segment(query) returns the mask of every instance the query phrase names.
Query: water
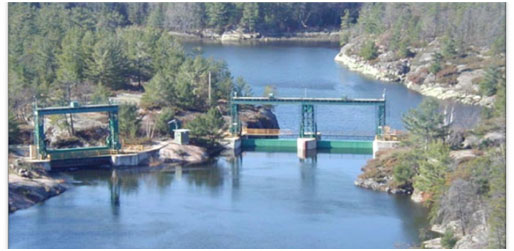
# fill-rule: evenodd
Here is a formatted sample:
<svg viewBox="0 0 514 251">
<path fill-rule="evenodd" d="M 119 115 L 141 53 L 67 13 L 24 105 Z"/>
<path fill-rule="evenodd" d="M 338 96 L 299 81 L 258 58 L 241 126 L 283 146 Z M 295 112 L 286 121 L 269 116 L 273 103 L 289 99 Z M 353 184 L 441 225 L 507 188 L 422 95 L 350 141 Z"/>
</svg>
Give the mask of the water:
<svg viewBox="0 0 514 251">
<path fill-rule="evenodd" d="M 9 248 L 391 248 L 419 244 L 418 230 L 426 224 L 426 210 L 412 203 L 408 198 L 359 188 L 352 184 L 371 155 L 326 154 L 318 152 L 316 160 L 300 162 L 295 153 L 277 153 L 245 152 L 237 159 L 221 157 L 214 163 L 193 171 L 173 173 L 159 168 L 120 170 L 118 182 L 110 180 L 111 171 L 91 170 L 68 173 L 76 180 L 83 181 L 84 185 L 75 185 L 63 194 L 30 208 L 9 215 Z M 242 76 L 253 88 L 255 95 L 261 95 L 266 84 L 277 86 L 279 96 L 379 98 L 386 88 L 387 102 L 387 124 L 402 129 L 401 114 L 421 103 L 423 97 L 399 85 L 372 80 L 347 70 L 333 61 L 339 49 L 327 46 L 309 46 L 294 44 L 272 45 L 234 46 L 187 44 L 186 49 L 201 45 L 205 56 L 225 60 L 234 76 Z M 316 106 L 318 128 L 322 133 L 335 132 L 357 135 L 373 135 L 375 122 L 374 109 L 367 107 Z M 281 105 L 274 108 L 281 128 L 298 131 L 299 108 L 291 105 Z M 469 126 L 480 111 L 476 107 L 456 105 L 457 124 Z"/>
<path fill-rule="evenodd" d="M 423 100 L 423 96 L 397 83 L 387 83 L 367 78 L 358 73 L 350 71 L 333 60 L 339 51 L 338 47 L 323 45 L 309 45 L 294 43 L 245 45 L 241 46 L 216 44 L 190 43 L 184 47 L 189 51 L 193 48 L 200 47 L 204 56 L 220 60 L 225 60 L 234 78 L 241 77 L 252 87 L 254 96 L 262 96 L 266 85 L 274 85 L 278 92 L 275 96 L 303 97 L 325 97 L 372 98 L 381 98 L 385 90 L 387 100 L 386 107 L 386 123 L 393 128 L 403 129 L 401 116 L 410 109 L 416 107 Z M 365 136 L 374 135 L 376 122 L 375 108 L 363 106 L 345 106 L 319 105 L 315 107 L 318 130 L 323 134 L 336 134 Z M 298 132 L 299 126 L 299 105 L 281 105 L 274 108 L 281 128 Z M 476 123 L 481 110 L 477 107 L 447 102 L 441 102 L 446 105 L 455 107 L 455 127 L 468 127 Z"/>
<path fill-rule="evenodd" d="M 300 162 L 295 153 L 277 153 L 245 152 L 241 158 L 222 158 L 207 168 L 186 172 L 173 173 L 162 170 L 130 170 L 118 171 L 119 182 L 112 184 L 110 171 L 79 171 L 71 173 L 74 179 L 85 182 L 83 186 L 76 186 L 59 196 L 28 209 L 17 211 L 9 217 L 9 248 L 236 248 L 382 248 L 405 247 L 418 242 L 418 229 L 424 225 L 425 209 L 415 205 L 407 198 L 358 188 L 352 184 L 369 155 L 318 154 L 316 160 Z M 118 203 L 110 193 L 117 187 L 120 191 Z"/>
</svg>

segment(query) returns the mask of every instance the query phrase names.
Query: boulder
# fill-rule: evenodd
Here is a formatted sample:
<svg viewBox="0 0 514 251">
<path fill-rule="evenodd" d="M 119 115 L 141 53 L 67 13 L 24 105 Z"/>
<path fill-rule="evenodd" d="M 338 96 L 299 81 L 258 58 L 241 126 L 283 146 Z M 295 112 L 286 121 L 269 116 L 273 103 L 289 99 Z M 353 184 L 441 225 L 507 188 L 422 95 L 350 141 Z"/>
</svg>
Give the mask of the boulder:
<svg viewBox="0 0 514 251">
<path fill-rule="evenodd" d="M 177 163 L 192 164 L 198 164 L 206 162 L 209 158 L 208 154 L 204 148 L 192 145 L 182 145 L 174 143 L 171 143 L 164 147 L 159 150 L 159 159 L 166 163 L 173 163 L 173 162 Z"/>
</svg>

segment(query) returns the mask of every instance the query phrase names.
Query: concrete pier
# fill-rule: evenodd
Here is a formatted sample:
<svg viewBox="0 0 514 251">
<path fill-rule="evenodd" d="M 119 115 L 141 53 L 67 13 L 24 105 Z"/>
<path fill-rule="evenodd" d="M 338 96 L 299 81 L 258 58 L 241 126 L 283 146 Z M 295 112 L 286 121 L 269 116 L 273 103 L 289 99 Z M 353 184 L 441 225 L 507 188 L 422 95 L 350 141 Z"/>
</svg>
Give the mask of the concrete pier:
<svg viewBox="0 0 514 251">
<path fill-rule="evenodd" d="M 373 158 L 377 157 L 376 156 L 376 153 L 381 150 L 394 148 L 397 147 L 400 142 L 401 141 L 387 141 L 375 139 L 373 142 Z"/>
<path fill-rule="evenodd" d="M 298 152 L 302 152 L 308 150 L 315 150 L 317 147 L 317 142 L 316 138 L 298 138 L 297 141 L 297 148 Z"/>
</svg>

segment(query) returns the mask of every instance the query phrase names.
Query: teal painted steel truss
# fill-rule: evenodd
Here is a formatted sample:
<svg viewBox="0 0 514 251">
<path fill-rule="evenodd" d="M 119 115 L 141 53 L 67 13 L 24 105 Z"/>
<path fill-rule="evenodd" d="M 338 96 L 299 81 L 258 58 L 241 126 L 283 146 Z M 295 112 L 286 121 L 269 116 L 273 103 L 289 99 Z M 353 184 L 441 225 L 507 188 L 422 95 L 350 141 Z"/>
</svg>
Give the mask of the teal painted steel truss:
<svg viewBox="0 0 514 251">
<path fill-rule="evenodd" d="M 121 144 L 119 139 L 118 112 L 118 105 L 111 104 L 103 105 L 96 105 L 78 106 L 77 103 L 73 103 L 68 107 L 55 107 L 39 108 L 34 104 L 34 144 L 36 145 L 39 156 L 43 159 L 47 158 L 49 154 L 57 156 L 61 159 L 66 157 L 87 156 L 96 153 L 103 153 L 110 152 L 107 150 L 117 150 L 121 149 Z M 109 120 L 109 135 L 106 140 L 106 145 L 98 147 L 73 148 L 61 149 L 48 149 L 45 140 L 44 121 L 44 117 L 48 115 L 70 114 L 81 113 L 91 113 L 94 112 L 107 112 Z"/>
<path fill-rule="evenodd" d="M 231 125 L 230 130 L 233 135 L 241 135 L 241 123 L 238 115 L 239 105 L 268 105 L 291 104 L 297 104 L 301 106 L 300 117 L 300 137 L 317 137 L 317 128 L 314 105 L 367 105 L 376 107 L 376 135 L 381 135 L 383 132 L 383 128 L 386 124 L 386 103 L 385 92 L 381 99 L 360 99 L 338 98 L 307 98 L 285 97 L 281 98 L 275 97 L 239 97 L 235 96 L 231 97 L 230 108 L 231 106 Z"/>
</svg>

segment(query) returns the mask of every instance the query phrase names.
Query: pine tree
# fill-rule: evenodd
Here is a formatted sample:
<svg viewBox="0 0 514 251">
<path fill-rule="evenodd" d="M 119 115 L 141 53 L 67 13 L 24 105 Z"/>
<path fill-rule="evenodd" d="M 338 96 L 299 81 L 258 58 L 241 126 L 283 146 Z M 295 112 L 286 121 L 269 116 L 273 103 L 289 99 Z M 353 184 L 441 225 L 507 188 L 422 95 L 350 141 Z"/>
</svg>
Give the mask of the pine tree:
<svg viewBox="0 0 514 251">
<path fill-rule="evenodd" d="M 145 23 L 145 19 L 147 15 L 148 11 L 148 3 L 128 3 L 128 18 L 131 23 L 135 25 L 141 25 Z"/>
<path fill-rule="evenodd" d="M 164 4 L 162 3 L 153 3 L 150 8 L 150 13 L 147 20 L 147 24 L 149 27 L 161 29 L 164 27 L 165 15 Z"/>
<path fill-rule="evenodd" d="M 414 179 L 413 187 L 417 190 L 422 191 L 432 195 L 429 200 L 430 203 L 438 200 L 444 190 L 444 188 L 446 177 L 450 170 L 451 159 L 449 155 L 449 149 L 445 144 L 440 141 L 429 144 L 426 150 L 422 152 L 423 156 L 423 160 L 419 161 L 418 175 Z"/>
<path fill-rule="evenodd" d="M 119 89 L 124 87 L 127 83 L 127 77 L 128 61 L 122 49 L 122 44 L 119 39 L 112 35 L 108 35 L 96 43 L 94 47 L 91 59 L 87 61 L 89 72 L 89 77 L 97 83 L 113 89 Z"/>
<path fill-rule="evenodd" d="M 255 31 L 258 22 L 259 16 L 259 4 L 257 3 L 243 3 L 243 10 L 241 20 L 240 22 L 241 26 L 252 32 Z"/>
<path fill-rule="evenodd" d="M 216 32 L 220 33 L 224 31 L 225 27 L 228 23 L 230 17 L 229 14 L 229 3 L 213 2 L 215 3 L 206 3 L 207 21 L 209 26 L 215 28 Z"/>
<path fill-rule="evenodd" d="M 496 67 L 492 66 L 494 67 L 489 67 L 486 71 L 485 75 L 482 81 L 480 81 L 479 86 L 481 94 L 487 96 L 491 96 L 495 94 L 497 92 L 498 84 L 500 78 L 500 74 Z"/>
<path fill-rule="evenodd" d="M 366 60 L 370 60 L 375 59 L 378 55 L 378 50 L 373 40 L 370 40 L 362 46 L 360 53 L 360 56 L 364 58 Z"/>
<path fill-rule="evenodd" d="M 444 137 L 448 135 L 449 131 L 450 124 L 445 121 L 445 117 L 439 110 L 439 104 L 434 98 L 428 97 L 423 100 L 423 101 L 418 108 L 409 110 L 402 118 L 405 128 L 413 135 L 421 136 L 424 140 L 425 144 L 438 139 L 444 139 Z"/>
<path fill-rule="evenodd" d="M 83 80 L 84 76 L 84 65 L 85 65 L 83 53 L 81 45 L 82 35 L 81 30 L 74 28 L 68 31 L 65 36 L 63 40 L 61 53 L 57 57 L 58 62 L 57 79 L 59 83 L 66 85 L 75 85 L 79 83 Z"/>
</svg>

